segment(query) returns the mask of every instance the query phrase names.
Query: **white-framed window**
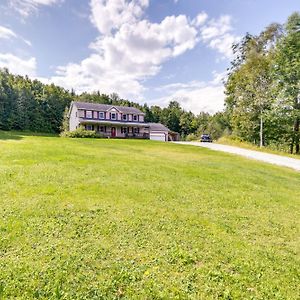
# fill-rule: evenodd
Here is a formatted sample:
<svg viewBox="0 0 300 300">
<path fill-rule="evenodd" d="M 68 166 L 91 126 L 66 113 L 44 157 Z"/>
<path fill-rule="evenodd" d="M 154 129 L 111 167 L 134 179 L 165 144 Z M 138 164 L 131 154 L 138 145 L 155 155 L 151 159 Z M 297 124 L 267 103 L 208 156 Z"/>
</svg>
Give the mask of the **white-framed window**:
<svg viewBox="0 0 300 300">
<path fill-rule="evenodd" d="M 86 118 L 92 119 L 93 117 L 93 112 L 92 111 L 88 111 L 87 109 L 86 114 Z"/>
<path fill-rule="evenodd" d="M 99 119 L 105 119 L 105 113 L 103 112 L 99 112 Z"/>
<path fill-rule="evenodd" d="M 122 118 L 124 121 L 127 121 L 127 116 L 128 115 L 124 114 L 123 113 Z"/>
<path fill-rule="evenodd" d="M 133 121 L 138 121 L 138 116 L 137 115 L 133 115 Z"/>
<path fill-rule="evenodd" d="M 85 125 L 85 129 L 90 131 L 94 130 L 94 125 Z"/>
<path fill-rule="evenodd" d="M 99 126 L 99 132 L 106 132 L 106 130 L 105 126 Z"/>
<path fill-rule="evenodd" d="M 128 133 L 127 127 L 121 127 L 121 133 L 125 133 L 124 134 Z"/>
<path fill-rule="evenodd" d="M 116 120 L 116 113 L 110 113 L 111 120 Z"/>
<path fill-rule="evenodd" d="M 139 134 L 139 128 L 137 127 L 134 128 L 134 133 L 137 134 Z"/>
</svg>

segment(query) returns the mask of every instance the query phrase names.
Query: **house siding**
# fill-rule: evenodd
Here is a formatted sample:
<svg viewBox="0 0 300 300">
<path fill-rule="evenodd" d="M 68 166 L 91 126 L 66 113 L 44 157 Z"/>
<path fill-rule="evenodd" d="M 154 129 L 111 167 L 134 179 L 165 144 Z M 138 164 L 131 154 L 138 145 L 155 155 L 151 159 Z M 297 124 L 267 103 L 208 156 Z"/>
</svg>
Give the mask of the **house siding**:
<svg viewBox="0 0 300 300">
<path fill-rule="evenodd" d="M 69 119 L 69 130 L 72 131 L 76 130 L 79 125 L 79 120 L 77 116 L 78 116 L 78 108 L 77 110 L 76 106 L 72 105 L 70 114 Z"/>
</svg>

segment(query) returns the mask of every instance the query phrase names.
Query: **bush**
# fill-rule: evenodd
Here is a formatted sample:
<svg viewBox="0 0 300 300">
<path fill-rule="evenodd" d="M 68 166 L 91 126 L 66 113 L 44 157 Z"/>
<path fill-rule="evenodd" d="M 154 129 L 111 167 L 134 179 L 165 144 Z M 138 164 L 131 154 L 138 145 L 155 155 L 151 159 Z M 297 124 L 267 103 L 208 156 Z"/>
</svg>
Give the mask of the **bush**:
<svg viewBox="0 0 300 300">
<path fill-rule="evenodd" d="M 242 143 L 243 142 L 247 142 L 244 139 L 238 136 L 234 135 L 228 135 L 227 134 L 223 135 L 223 136 L 219 138 L 219 140 L 223 140 L 221 139 L 234 142 Z"/>
<path fill-rule="evenodd" d="M 194 141 L 199 139 L 200 138 L 196 135 L 192 133 L 186 136 L 186 141 Z"/>
<path fill-rule="evenodd" d="M 80 127 L 74 131 L 65 131 L 61 133 L 62 138 L 63 137 L 76 138 L 100 138 L 100 136 L 94 131 L 89 131 L 84 129 Z"/>
</svg>

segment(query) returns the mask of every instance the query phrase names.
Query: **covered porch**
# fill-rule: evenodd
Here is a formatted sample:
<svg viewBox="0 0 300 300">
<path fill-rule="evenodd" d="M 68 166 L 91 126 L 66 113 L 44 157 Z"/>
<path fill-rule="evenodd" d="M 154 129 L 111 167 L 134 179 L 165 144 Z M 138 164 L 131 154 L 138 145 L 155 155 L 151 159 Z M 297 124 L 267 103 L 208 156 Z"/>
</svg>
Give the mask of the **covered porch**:
<svg viewBox="0 0 300 300">
<path fill-rule="evenodd" d="M 91 130 L 96 132 L 100 136 L 108 138 L 130 138 L 145 139 L 149 139 L 150 134 L 149 133 L 149 128 L 144 125 L 138 124 L 102 124 L 85 123 L 87 124 L 82 124 L 86 130 Z"/>
</svg>

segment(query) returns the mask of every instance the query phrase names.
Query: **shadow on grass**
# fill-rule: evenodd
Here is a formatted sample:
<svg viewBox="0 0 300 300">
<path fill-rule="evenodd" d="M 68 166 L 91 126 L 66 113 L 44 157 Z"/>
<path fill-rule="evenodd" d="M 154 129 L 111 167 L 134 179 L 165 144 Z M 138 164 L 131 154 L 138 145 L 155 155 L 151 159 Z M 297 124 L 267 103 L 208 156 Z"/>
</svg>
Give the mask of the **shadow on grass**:
<svg viewBox="0 0 300 300">
<path fill-rule="evenodd" d="M 7 131 L 0 131 L 0 141 L 3 140 L 21 140 L 22 138 L 23 137 L 19 135 L 19 133 Z"/>
<path fill-rule="evenodd" d="M 31 136 L 48 137 L 59 137 L 59 135 L 57 134 L 43 133 L 24 131 L 4 131 L 0 130 L 0 141 L 3 140 L 20 140 L 24 138 L 24 136 Z"/>
</svg>

